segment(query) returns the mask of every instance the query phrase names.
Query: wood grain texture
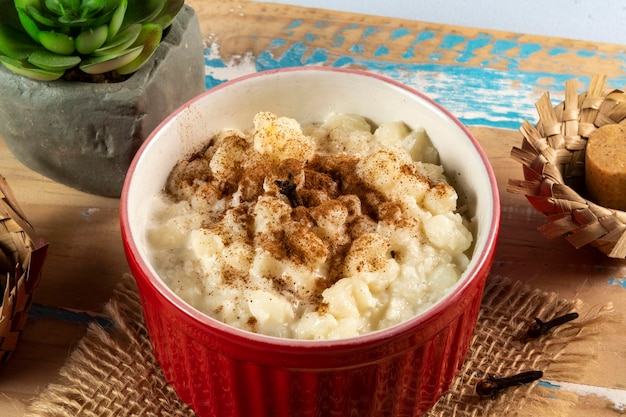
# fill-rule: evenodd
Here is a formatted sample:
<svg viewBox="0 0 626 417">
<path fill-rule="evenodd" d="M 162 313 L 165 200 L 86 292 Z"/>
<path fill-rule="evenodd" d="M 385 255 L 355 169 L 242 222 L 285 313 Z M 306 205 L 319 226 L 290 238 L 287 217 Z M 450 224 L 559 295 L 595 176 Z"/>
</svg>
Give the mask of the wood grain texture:
<svg viewBox="0 0 626 417">
<path fill-rule="evenodd" d="M 290 39 L 303 44 L 312 50 L 318 48 L 333 49 L 333 58 L 358 55 L 379 59 L 383 57 L 405 62 L 423 63 L 431 59 L 443 64 L 461 64 L 466 66 L 499 69 L 519 69 L 524 71 L 565 73 L 586 76 L 599 72 L 612 76 L 623 76 L 623 69 L 625 48 L 619 45 L 588 42 L 466 27 L 461 27 L 383 17 L 259 2 L 246 2 L 196 0 L 187 2 L 199 13 L 204 36 L 208 39 L 218 39 L 224 57 L 250 52 L 256 56 L 267 50 L 275 39 Z"/>
<path fill-rule="evenodd" d="M 578 77 L 583 82 L 594 73 L 605 73 L 614 84 L 626 83 L 624 49 L 618 46 L 493 31 L 256 2 L 194 0 L 186 2 L 196 9 L 207 44 L 207 86 L 221 82 L 243 73 L 287 65 L 311 64 L 358 67 L 387 74 L 423 89 L 461 117 L 484 148 L 496 172 L 502 201 L 501 233 L 492 272 L 568 298 L 579 298 L 592 307 L 612 302 L 618 312 L 626 312 L 626 263 L 606 257 L 593 248 L 574 249 L 562 239 L 546 240 L 537 229 L 546 221 L 522 196 L 506 193 L 508 178 L 522 178 L 521 167 L 510 159 L 510 150 L 522 140 L 515 127 L 522 119 L 533 116 L 535 99 L 546 90 L 561 91 L 563 80 Z M 0 141 L 0 172 L 6 177 L 32 223 L 50 246 L 44 275 L 35 297 L 35 305 L 44 307 L 41 313 L 32 316 L 10 365 L 0 371 L 0 417 L 22 416 L 29 401 L 51 382 L 85 329 L 85 313 L 96 316 L 127 268 L 123 253 L 119 228 L 119 200 L 85 194 L 48 180 L 21 165 Z M 626 390 L 626 328 L 622 322 L 610 323 L 598 347 L 598 361 L 581 379 L 584 384 Z M 623 415 L 609 401 L 588 397 L 571 410 L 570 417 Z M 476 106 L 483 105 L 478 116 Z"/>
</svg>

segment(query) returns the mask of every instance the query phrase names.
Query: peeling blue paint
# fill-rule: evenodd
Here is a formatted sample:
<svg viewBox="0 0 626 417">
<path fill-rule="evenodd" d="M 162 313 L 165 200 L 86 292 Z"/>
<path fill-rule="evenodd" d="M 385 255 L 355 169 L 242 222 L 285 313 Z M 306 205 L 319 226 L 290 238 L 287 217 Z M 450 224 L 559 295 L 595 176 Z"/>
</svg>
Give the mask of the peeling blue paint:
<svg viewBox="0 0 626 417">
<path fill-rule="evenodd" d="M 517 129 L 524 120 L 533 120 L 537 117 L 534 104 L 538 98 L 535 87 L 542 84 L 542 89 L 562 90 L 566 80 L 573 77 L 562 74 L 521 72 L 461 66 L 440 65 L 435 63 L 419 64 L 390 62 L 380 59 L 371 59 L 355 56 L 341 56 L 333 59 L 331 54 L 323 50 L 317 50 L 313 61 L 312 55 L 305 57 L 306 47 L 300 43 L 295 43 L 278 57 L 267 51 L 261 54 L 255 63 L 258 71 L 293 66 L 309 65 L 313 63 L 341 67 L 359 67 L 383 74 L 418 89 L 428 95 L 448 109 L 467 125 L 479 125 L 510 129 Z M 547 80 L 551 80 L 552 85 L 546 85 Z"/>
<path fill-rule="evenodd" d="M 390 40 L 395 40 L 405 36 L 411 35 L 412 31 L 406 28 L 398 28 L 393 31 L 390 37 Z"/>
<path fill-rule="evenodd" d="M 316 49 L 308 58 L 306 61 L 307 65 L 322 65 L 326 62 L 328 61 L 328 55 L 326 51 L 322 49 Z"/>
<path fill-rule="evenodd" d="M 351 57 L 347 56 L 343 56 L 341 57 L 340 57 L 334 62 L 332 66 L 337 67 L 346 67 L 351 66 L 355 64 L 355 59 Z"/>
<path fill-rule="evenodd" d="M 51 307 L 38 304 L 32 304 L 28 316 L 30 320 L 47 319 L 53 319 L 74 324 L 84 324 L 97 323 L 106 330 L 110 330 L 114 328 L 113 322 L 108 318 L 98 315 L 91 314 L 87 312 L 82 312 L 55 307 Z"/>
<path fill-rule="evenodd" d="M 204 63 L 206 67 L 221 68 L 225 68 L 227 67 L 225 63 L 220 59 L 216 58 L 208 59 L 210 58 L 205 58 Z"/>
<path fill-rule="evenodd" d="M 548 53 L 549 56 L 556 56 L 564 54 L 568 52 L 568 50 L 564 48 L 558 47 L 556 47 L 549 50 Z"/>
<path fill-rule="evenodd" d="M 461 52 L 456 61 L 460 63 L 467 63 L 471 59 L 476 57 L 475 50 L 481 49 L 489 45 L 492 41 L 492 37 L 482 33 L 479 37 L 471 39 L 467 41 L 467 48 Z"/>
<path fill-rule="evenodd" d="M 374 36 L 376 34 L 380 32 L 380 29 L 375 27 L 366 27 L 362 34 L 361 38 L 364 39 L 368 37 Z"/>
<path fill-rule="evenodd" d="M 292 23 L 285 27 L 285 29 L 293 29 L 298 27 L 302 25 L 302 20 L 300 19 L 296 19 L 298 20 L 294 20 Z"/>
<path fill-rule="evenodd" d="M 608 284 L 610 285 L 614 285 L 619 286 L 625 289 L 626 289 L 626 278 L 617 278 L 613 277 L 609 279 Z"/>
<path fill-rule="evenodd" d="M 535 43 L 522 43 L 521 42 L 520 47 L 519 59 L 523 59 L 522 60 L 530 58 L 531 56 L 532 55 L 542 50 L 543 49 L 542 45 Z"/>
<path fill-rule="evenodd" d="M 268 46 L 271 49 L 282 47 L 283 45 L 287 44 L 287 40 L 281 39 L 273 39 Z"/>
<path fill-rule="evenodd" d="M 537 386 L 545 388 L 555 389 L 559 389 L 561 388 L 560 385 L 555 384 L 548 381 L 542 380 L 540 380 L 537 384 Z"/>
<path fill-rule="evenodd" d="M 511 50 L 518 47 L 519 43 L 516 41 L 503 40 L 499 39 L 493 42 L 493 46 L 490 54 L 501 57 L 506 55 L 506 53 Z"/>
<path fill-rule="evenodd" d="M 216 78 L 209 74 L 208 73 L 205 77 L 205 89 L 209 89 L 218 85 L 224 82 L 228 81 L 228 80 Z"/>
<path fill-rule="evenodd" d="M 435 33 L 428 31 L 421 31 L 423 32 L 419 32 L 413 44 L 418 44 L 428 40 L 436 37 Z"/>
<path fill-rule="evenodd" d="M 409 47 L 405 53 L 403 53 L 401 57 L 404 59 L 409 59 L 414 57 L 415 55 L 415 46 L 413 45 Z"/>
<path fill-rule="evenodd" d="M 419 44 L 423 42 L 436 37 L 436 35 L 432 32 L 427 31 L 423 31 L 418 33 L 415 39 L 406 51 L 402 55 L 402 59 L 409 59 L 415 57 L 415 51 Z"/>
<path fill-rule="evenodd" d="M 508 61 L 508 69 L 518 69 L 521 60 L 527 59 L 533 54 L 542 50 L 543 48 L 540 44 L 534 43 L 521 43 L 516 41 L 502 40 L 494 40 L 491 53 L 494 57 L 494 61 L 503 60 Z"/>
<path fill-rule="evenodd" d="M 364 53 L 365 49 L 365 44 L 361 43 L 357 44 L 355 44 L 350 48 L 350 52 L 356 54 L 360 55 Z"/>
<path fill-rule="evenodd" d="M 384 42 L 377 44 L 372 55 L 365 55 L 370 46 L 366 41 L 381 31 L 377 28 L 354 23 L 337 29 L 325 48 L 314 48 L 310 43 L 318 38 L 315 31 L 304 35 L 304 40 L 295 42 L 286 38 L 277 38 L 270 41 L 268 47 L 254 59 L 255 71 L 307 65 L 319 65 L 364 68 L 390 77 L 424 92 L 448 109 L 467 125 L 496 127 L 516 130 L 524 120 L 535 122 L 537 118 L 535 104 L 543 91 L 551 91 L 556 98 L 563 92 L 565 81 L 578 77 L 583 85 L 588 85 L 589 77 L 546 72 L 519 71 L 520 64 L 539 53 L 555 56 L 570 54 L 598 59 L 597 52 L 563 47 L 544 48 L 541 44 L 520 41 L 521 36 L 511 39 L 494 39 L 493 34 L 479 33 L 471 38 L 457 34 L 441 35 L 429 30 L 412 30 L 405 27 L 394 29 L 390 32 L 388 44 Z M 392 41 L 407 36 L 413 37 L 413 41 L 397 60 L 389 59 Z M 207 87 L 216 85 L 223 81 L 213 75 L 211 69 L 224 68 L 225 64 L 218 59 L 205 59 L 207 70 Z M 413 58 L 425 50 L 433 51 L 431 43 L 427 48 L 423 43 L 431 40 L 439 41 L 433 53 L 414 64 Z M 358 30 L 361 41 L 347 46 L 345 32 Z M 456 54 L 455 62 L 459 65 L 440 65 L 443 55 Z M 626 77 L 622 76 L 607 80 L 609 84 L 618 87 L 626 85 Z M 338 54 L 333 48 L 348 46 L 349 54 Z M 480 54 L 487 57 L 478 64 L 467 65 Z M 285 27 L 291 29 L 302 25 L 302 21 L 296 20 Z M 607 59 L 622 59 L 626 68 L 626 56 L 607 56 Z M 313 25 L 319 28 L 328 27 L 328 23 L 319 21 Z M 504 63 L 503 69 L 494 69 L 495 64 L 500 67 Z M 218 71 L 222 78 L 225 71 Z"/>
<path fill-rule="evenodd" d="M 593 57 L 597 55 L 597 52 L 589 50 L 580 50 L 576 52 L 579 57 L 584 57 L 588 58 Z"/>
<path fill-rule="evenodd" d="M 338 30 L 336 34 L 335 34 L 333 38 L 335 41 L 332 46 L 334 47 L 338 47 L 342 46 L 345 41 L 345 36 L 342 35 L 343 32 L 356 29 L 359 28 L 359 24 L 351 24 Z"/>
<path fill-rule="evenodd" d="M 379 45 L 375 51 L 374 54 L 375 57 L 380 57 L 385 56 L 389 54 L 389 48 L 385 45 Z"/>
<path fill-rule="evenodd" d="M 439 46 L 442 49 L 452 49 L 461 44 L 465 43 L 466 41 L 466 37 L 461 35 L 454 34 L 450 34 L 444 36 Z"/>
<path fill-rule="evenodd" d="M 484 32 L 478 34 L 473 39 L 455 33 L 443 35 L 436 51 L 427 58 L 434 62 L 440 61 L 446 52 L 454 51 L 458 55 L 455 60 L 459 63 L 468 63 L 471 59 L 476 57 L 476 50 L 489 47 L 489 58 L 479 64 L 483 66 L 505 64 L 507 69 L 518 69 L 523 61 L 544 50 L 542 45 L 534 42 L 522 42 L 522 34 L 509 39 L 494 39 L 492 35 Z M 401 59 L 411 59 L 419 53 L 418 45 L 422 42 L 442 36 L 429 30 L 419 30 L 401 27 L 392 30 L 388 38 L 390 42 L 408 36 L 414 36 L 415 40 L 411 44 L 401 55 Z M 384 30 L 375 26 L 364 26 L 354 23 L 339 28 L 335 31 L 329 47 L 342 47 L 347 39 L 342 33 L 353 30 L 361 30 L 360 39 L 370 38 Z M 583 58 L 598 57 L 598 52 L 593 50 L 579 50 L 560 46 L 545 49 L 547 56 L 556 56 L 572 53 Z M 295 19 L 283 28 L 284 32 L 281 36 L 292 37 L 296 33 L 292 30 L 305 24 L 301 19 Z M 350 46 L 352 53 L 362 54 L 366 49 L 365 45 L 359 42 Z M 318 21 L 312 25 L 317 29 L 323 29 L 331 26 L 330 22 Z M 310 42 L 318 38 L 315 33 L 308 33 L 304 35 L 306 41 Z M 626 55 L 621 55 L 614 56 L 607 56 L 606 59 L 624 59 L 626 68 Z M 381 55 L 386 55 L 379 45 L 377 52 Z"/>
</svg>

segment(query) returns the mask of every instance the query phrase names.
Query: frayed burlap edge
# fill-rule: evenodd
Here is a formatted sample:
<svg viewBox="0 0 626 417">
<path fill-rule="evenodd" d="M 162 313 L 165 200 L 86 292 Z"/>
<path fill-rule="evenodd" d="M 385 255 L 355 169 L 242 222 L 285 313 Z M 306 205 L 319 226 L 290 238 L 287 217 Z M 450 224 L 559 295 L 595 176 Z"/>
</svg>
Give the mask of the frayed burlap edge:
<svg viewBox="0 0 626 417">
<path fill-rule="evenodd" d="M 530 416 L 562 416 L 568 414 L 568 410 L 576 404 L 576 395 L 541 386 L 538 382 L 502 391 L 496 398 L 482 399 L 475 394 L 475 384 L 487 375 L 508 376 L 525 371 L 540 370 L 544 372 L 543 380 L 562 380 L 578 382 L 580 377 L 585 375 L 585 367 L 592 366 L 596 358 L 596 341 L 602 324 L 618 318 L 611 304 L 588 309 L 580 300 L 563 300 L 554 293 L 547 293 L 501 277 L 492 277 L 487 282 L 475 337 L 463 367 L 447 394 L 428 412 L 427 417 Z M 530 322 L 536 317 L 546 320 L 575 311 L 581 315 L 578 319 L 553 330 L 539 339 L 525 341 L 525 335 Z"/>
<path fill-rule="evenodd" d="M 566 380 L 574 382 L 594 360 L 594 340 L 599 331 L 599 327 L 613 311 L 610 305 L 588 309 L 579 301 L 560 300 L 556 294 L 549 294 L 501 277 L 493 277 L 488 280 L 475 336 L 463 368 L 450 389 L 426 416 L 430 417 L 527 416 L 545 415 L 549 409 L 553 416 L 563 416 L 576 402 L 576 396 L 540 386 L 535 383 L 502 391 L 496 398 L 480 399 L 475 393 L 475 383 L 486 375 L 504 376 L 528 370 L 542 370 L 546 380 Z M 75 416 L 98 417 L 158 416 L 193 417 L 194 413 L 182 402 L 166 382 L 154 358 L 144 323 L 136 287 L 131 277 L 125 276 L 105 310 L 115 326 L 112 331 L 93 323 L 60 372 L 60 382 L 49 386 L 33 401 L 24 417 L 64 417 Z M 529 323 L 537 316 L 545 320 L 572 311 L 580 312 L 579 319 L 555 329 L 540 339 L 529 341 L 522 340 Z"/>
<path fill-rule="evenodd" d="M 114 326 L 111 330 L 94 323 L 89 326 L 86 334 L 81 340 L 60 372 L 61 383 L 49 385 L 35 400 L 27 410 L 25 417 L 114 417 L 130 416 L 153 417 L 194 417 L 195 415 L 178 397 L 173 389 L 166 381 L 156 362 L 144 324 L 140 302 L 135 284 L 131 276 L 124 276 L 123 280 L 116 288 L 112 298 L 105 307 L 105 313 L 111 320 Z"/>
</svg>

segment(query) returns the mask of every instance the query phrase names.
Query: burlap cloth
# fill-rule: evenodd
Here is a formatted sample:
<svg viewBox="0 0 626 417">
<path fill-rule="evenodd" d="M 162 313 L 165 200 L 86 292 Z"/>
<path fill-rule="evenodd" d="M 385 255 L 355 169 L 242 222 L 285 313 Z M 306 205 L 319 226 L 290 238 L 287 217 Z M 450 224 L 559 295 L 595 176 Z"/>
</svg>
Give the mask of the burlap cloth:
<svg viewBox="0 0 626 417">
<path fill-rule="evenodd" d="M 569 408 L 575 405 L 577 396 L 541 386 L 535 383 L 505 390 L 495 398 L 481 399 L 475 394 L 475 383 L 487 374 L 508 375 L 528 370 L 543 370 L 545 379 L 576 381 L 576 377 L 584 374 L 584 367 L 593 364 L 594 340 L 601 324 L 611 310 L 609 305 L 589 309 L 578 300 L 564 300 L 553 294 L 548 294 L 501 277 L 491 277 L 488 281 L 474 339 L 464 365 L 449 391 L 426 416 L 430 417 L 525 416 L 545 415 L 546 409 L 554 416 L 566 415 Z M 106 329 L 93 323 L 60 372 L 59 382 L 48 386 L 32 403 L 26 413 L 26 417 L 75 417 L 177 416 L 193 417 L 194 413 L 180 401 L 171 387 L 166 383 L 153 355 L 145 327 L 135 284 L 131 277 L 125 277 L 104 309 L 115 326 Z M 538 340 L 528 341 L 521 340 L 530 321 L 536 316 L 547 319 L 573 311 L 579 312 L 580 318 L 558 328 Z"/>
</svg>

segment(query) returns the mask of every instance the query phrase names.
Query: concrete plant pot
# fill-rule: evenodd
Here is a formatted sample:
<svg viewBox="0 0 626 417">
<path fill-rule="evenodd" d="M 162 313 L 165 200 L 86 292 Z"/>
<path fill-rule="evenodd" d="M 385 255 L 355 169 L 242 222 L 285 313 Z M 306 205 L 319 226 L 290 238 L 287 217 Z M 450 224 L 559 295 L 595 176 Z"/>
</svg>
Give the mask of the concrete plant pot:
<svg viewBox="0 0 626 417">
<path fill-rule="evenodd" d="M 117 83 L 92 83 L 59 80 L 50 82 L 41 82 L 12 73 L 0 64 L 0 135 L 16 158 L 28 167 L 56 181 L 85 192 L 112 197 L 119 197 L 128 166 L 139 147 L 155 127 L 175 109 L 205 89 L 205 78 L 202 37 L 196 12 L 184 5 L 149 62 L 125 81 Z"/>
</svg>

